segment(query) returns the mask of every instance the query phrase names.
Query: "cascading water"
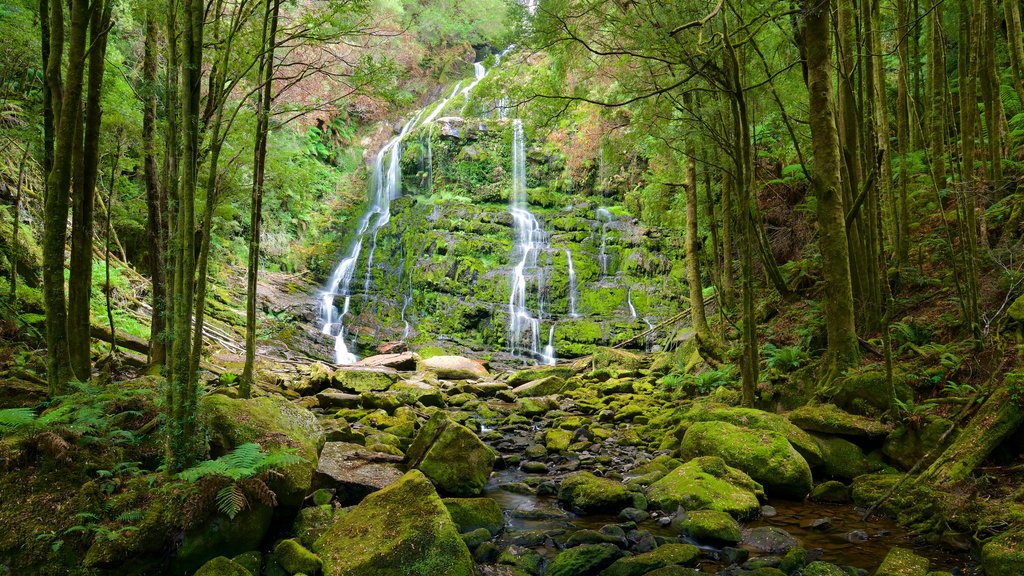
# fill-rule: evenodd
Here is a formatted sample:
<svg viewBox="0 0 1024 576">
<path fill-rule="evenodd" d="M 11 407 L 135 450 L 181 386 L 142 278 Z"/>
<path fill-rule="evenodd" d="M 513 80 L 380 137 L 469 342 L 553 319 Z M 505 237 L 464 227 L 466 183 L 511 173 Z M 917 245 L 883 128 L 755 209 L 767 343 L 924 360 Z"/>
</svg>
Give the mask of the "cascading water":
<svg viewBox="0 0 1024 576">
<path fill-rule="evenodd" d="M 568 296 L 569 300 L 569 316 L 576 319 L 580 315 L 576 312 L 577 290 L 577 283 L 575 270 L 573 262 L 571 250 L 566 249 L 565 252 L 567 261 L 569 288 L 569 292 Z"/>
<path fill-rule="evenodd" d="M 637 318 L 637 312 L 634 306 L 632 301 L 631 296 L 632 289 L 631 288 L 627 290 L 627 302 L 630 313 L 631 318 Z"/>
<path fill-rule="evenodd" d="M 546 365 L 555 365 L 556 361 L 553 338 L 554 338 L 554 331 L 555 327 L 553 323 L 549 328 L 549 336 L 548 343 L 544 349 L 541 360 Z"/>
<path fill-rule="evenodd" d="M 603 207 L 596 210 L 596 216 L 598 220 L 602 222 L 601 227 L 601 243 L 599 255 L 599 260 L 601 271 L 601 278 L 606 277 L 608 272 L 608 258 L 606 250 L 607 232 L 607 225 L 613 221 L 612 213 Z"/>
<path fill-rule="evenodd" d="M 509 210 L 513 218 L 515 243 L 513 247 L 512 258 L 516 264 L 511 270 L 512 284 L 509 302 L 509 328 L 510 352 L 514 354 L 528 354 L 550 363 L 554 356 L 553 347 L 550 354 L 540 352 L 539 341 L 540 318 L 533 315 L 527 306 L 528 274 L 536 274 L 538 255 L 549 248 L 547 236 L 536 217 L 530 211 L 527 203 L 525 144 L 522 121 L 516 118 L 513 122 L 513 155 L 512 192 L 510 196 Z M 543 293 L 538 289 L 538 300 L 543 302 Z M 524 336 L 528 338 L 528 348 L 523 345 Z"/>
</svg>

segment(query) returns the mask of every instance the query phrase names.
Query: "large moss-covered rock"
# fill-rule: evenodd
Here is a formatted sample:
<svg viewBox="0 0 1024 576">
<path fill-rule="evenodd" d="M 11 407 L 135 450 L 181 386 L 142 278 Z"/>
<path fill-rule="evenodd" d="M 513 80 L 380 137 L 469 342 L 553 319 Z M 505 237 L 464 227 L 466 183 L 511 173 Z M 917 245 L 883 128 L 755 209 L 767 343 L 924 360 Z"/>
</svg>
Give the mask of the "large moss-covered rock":
<svg viewBox="0 0 1024 576">
<path fill-rule="evenodd" d="M 912 551 L 902 548 L 894 547 L 888 553 L 876 572 L 876 576 L 926 576 L 928 573 L 929 563 L 929 559 L 916 555 Z"/>
<path fill-rule="evenodd" d="M 925 416 L 923 422 L 916 426 L 904 425 L 900 426 L 887 436 L 882 449 L 887 458 L 901 467 L 908 470 L 927 455 L 927 459 L 923 462 L 922 466 L 928 466 L 940 455 L 945 445 L 954 441 L 957 435 L 955 431 L 946 438 L 946 444 L 940 444 L 940 440 L 953 425 L 948 419 L 934 416 Z"/>
<path fill-rule="evenodd" d="M 332 385 L 341 390 L 358 394 L 366 392 L 387 390 L 399 380 L 398 372 L 392 368 L 363 366 L 343 366 L 337 368 L 332 375 Z"/>
<path fill-rule="evenodd" d="M 504 516 L 498 503 L 494 499 L 483 497 L 485 498 L 445 498 L 443 502 L 461 533 L 471 532 L 480 528 L 485 528 L 492 536 L 497 534 L 504 528 Z"/>
<path fill-rule="evenodd" d="M 206 563 L 198 570 L 194 574 L 194 576 L 252 576 L 252 573 L 243 566 L 224 556 L 219 556 Z"/>
<path fill-rule="evenodd" d="M 682 440 L 680 451 L 682 458 L 692 458 L 700 456 L 719 456 L 729 465 L 744 471 L 752 478 L 762 484 L 768 492 L 787 497 L 803 498 L 812 487 L 812 476 L 807 462 L 781 434 L 768 430 L 751 430 L 742 428 L 726 422 L 698 422 L 689 427 Z"/>
<path fill-rule="evenodd" d="M 320 572 L 322 565 L 321 559 L 294 539 L 286 539 L 279 542 L 274 548 L 273 557 L 279 565 L 291 574 L 316 574 Z"/>
<path fill-rule="evenodd" d="M 433 373 L 440 379 L 451 380 L 469 380 L 483 378 L 488 376 L 488 371 L 481 363 L 461 356 L 434 356 L 420 360 L 420 368 Z"/>
<path fill-rule="evenodd" d="M 561 393 L 566 387 L 566 380 L 559 376 L 552 375 L 516 386 L 512 391 L 516 396 L 544 396 Z"/>
<path fill-rule="evenodd" d="M 271 527 L 274 510 L 261 504 L 256 504 L 238 514 L 233 520 L 221 514 L 214 514 L 205 522 L 201 522 L 185 532 L 173 566 L 176 571 L 189 572 L 211 559 L 221 555 L 233 556 L 258 548 Z"/>
<path fill-rule="evenodd" d="M 588 574 L 597 574 L 622 556 L 622 552 L 617 545 L 607 543 L 600 544 L 586 544 L 567 549 L 558 554 L 548 567 L 545 576 L 578 576 Z"/>
<path fill-rule="evenodd" d="M 451 420 L 445 413 L 438 410 L 421 429 L 406 454 L 409 467 L 421 470 L 441 491 L 454 496 L 475 496 L 481 492 L 490 475 L 496 458 L 494 452 L 488 447 L 468 428 Z"/>
<path fill-rule="evenodd" d="M 615 370 L 635 370 L 644 366 L 645 360 L 643 356 L 625 350 L 610 348 L 598 348 L 593 352 L 592 359 L 592 369 L 597 370 L 603 368 L 609 368 Z"/>
<path fill-rule="evenodd" d="M 568 507 L 580 513 L 586 514 L 601 513 L 617 513 L 623 509 L 632 506 L 634 501 L 633 494 L 622 484 L 613 480 L 598 477 L 586 470 L 569 474 L 562 482 L 558 494 L 558 500 Z"/>
<path fill-rule="evenodd" d="M 816 561 L 809 564 L 803 568 L 801 574 L 804 576 L 846 576 L 849 574 L 846 571 L 836 565 L 821 561 Z"/>
<path fill-rule="evenodd" d="M 1024 573 L 1024 531 L 1019 530 L 1007 532 L 987 542 L 982 548 L 981 560 L 986 576 L 1018 576 Z"/>
<path fill-rule="evenodd" d="M 693 565 L 697 560 L 700 553 L 698 547 L 688 544 L 679 544 L 669 543 L 661 546 L 652 551 L 629 557 L 620 558 L 605 570 L 601 572 L 601 576 L 642 576 L 660 568 L 677 565 Z"/>
<path fill-rule="evenodd" d="M 653 507 L 670 511 L 682 506 L 688 510 L 709 509 L 728 513 L 737 518 L 748 518 L 756 516 L 760 509 L 759 498 L 765 496 L 762 487 L 745 473 L 729 466 L 719 457 L 700 457 L 692 460 L 676 468 L 647 488 L 647 498 Z"/>
<path fill-rule="evenodd" d="M 885 436 L 892 430 L 891 426 L 882 423 L 874 419 L 849 413 L 832 404 L 799 407 L 787 414 L 788 419 L 802 429 L 808 431 L 847 436 L 860 437 L 878 437 Z"/>
<path fill-rule="evenodd" d="M 298 507 L 310 489 L 314 471 L 317 465 L 319 453 L 325 442 L 325 433 L 312 413 L 278 396 L 272 396 L 249 399 L 235 399 L 219 394 L 211 394 L 199 399 L 199 409 L 208 431 L 212 456 L 219 456 L 242 444 L 258 443 L 266 450 L 278 448 L 293 448 L 305 461 L 283 467 L 270 479 L 269 485 L 276 495 L 279 505 L 287 507 Z"/>
<path fill-rule="evenodd" d="M 713 510 L 695 510 L 686 513 L 680 518 L 673 522 L 673 527 L 677 529 L 682 533 L 700 542 L 711 544 L 735 544 L 741 540 L 740 526 L 732 516 L 725 512 Z"/>
<path fill-rule="evenodd" d="M 323 561 L 323 568 L 325 576 L 419 576 L 425 574 L 442 574 L 454 576 L 470 576 L 475 572 L 470 554 L 447 510 L 431 484 L 422 473 L 413 469 L 392 485 L 366 497 L 361 503 L 339 519 L 316 543 L 314 549 Z"/>
<path fill-rule="evenodd" d="M 400 458 L 384 453 L 374 452 L 357 444 L 342 442 L 328 442 L 324 446 L 318 462 L 315 479 L 316 487 L 333 488 L 340 503 L 345 504 L 354 504 L 370 493 L 388 486 L 402 476 L 403 472 L 397 462 Z"/>
<path fill-rule="evenodd" d="M 331 504 L 324 504 L 301 509 L 292 525 L 291 534 L 305 547 L 312 548 L 316 540 L 320 538 L 334 522 L 338 514 L 342 514 L 341 509 L 335 509 Z"/>
<path fill-rule="evenodd" d="M 822 463 L 821 448 L 812 436 L 781 415 L 750 408 L 732 407 L 723 404 L 709 403 L 695 403 L 690 410 L 681 416 L 681 420 L 675 435 L 681 440 L 689 426 L 696 422 L 723 421 L 745 428 L 761 430 L 768 430 L 782 434 L 805 459 L 814 467 Z"/>
<path fill-rule="evenodd" d="M 570 367 L 566 366 L 538 366 L 520 370 L 514 373 L 508 378 L 507 383 L 513 387 L 539 380 L 552 376 L 564 379 L 568 378 L 574 374 L 574 370 Z"/>
<path fill-rule="evenodd" d="M 871 370 L 852 374 L 836 379 L 827 390 L 821 392 L 823 396 L 830 397 L 835 404 L 841 408 L 852 413 L 863 415 L 877 415 L 883 413 L 889 409 L 891 405 L 889 387 L 886 382 L 886 375 L 884 371 Z M 913 395 L 912 390 L 901 377 L 895 376 L 894 383 L 896 398 L 904 402 L 912 401 Z"/>
<path fill-rule="evenodd" d="M 828 477 L 850 480 L 858 476 L 876 471 L 881 468 L 881 462 L 869 459 L 859 446 L 842 438 L 830 436 L 816 435 L 815 439 L 821 448 L 823 459 L 820 470 Z"/>
</svg>

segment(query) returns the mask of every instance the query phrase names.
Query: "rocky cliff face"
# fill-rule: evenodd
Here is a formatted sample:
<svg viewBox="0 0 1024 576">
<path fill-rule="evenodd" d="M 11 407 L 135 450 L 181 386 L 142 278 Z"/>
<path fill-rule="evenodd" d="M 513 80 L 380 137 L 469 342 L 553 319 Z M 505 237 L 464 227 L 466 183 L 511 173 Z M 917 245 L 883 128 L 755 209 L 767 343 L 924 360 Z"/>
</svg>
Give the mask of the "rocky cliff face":
<svg viewBox="0 0 1024 576">
<path fill-rule="evenodd" d="M 538 363 L 549 344 L 558 358 L 578 357 L 598 346 L 623 342 L 681 310 L 685 301 L 682 237 L 677 231 L 645 227 L 623 209 L 621 194 L 565 189 L 562 156 L 548 151 L 544 141 L 525 137 L 525 184 L 528 209 L 543 229 L 543 240 L 524 264 L 525 306 L 535 323 L 528 322 L 517 340 L 510 330 L 513 269 L 524 259 L 509 202 L 513 187 L 513 121 L 501 119 L 478 120 L 447 117 L 411 133 L 403 143 L 401 163 L 401 196 L 391 202 L 391 220 L 378 231 L 373 265 L 367 276 L 367 249 L 357 265 L 353 285 L 348 325 L 363 353 L 383 341 L 404 339 L 415 346 L 433 346 L 462 353 L 489 354 L 493 362 Z M 658 337 L 637 340 L 632 347 L 657 346 Z M 518 354 L 509 354 L 514 339 L 520 342 Z"/>
</svg>

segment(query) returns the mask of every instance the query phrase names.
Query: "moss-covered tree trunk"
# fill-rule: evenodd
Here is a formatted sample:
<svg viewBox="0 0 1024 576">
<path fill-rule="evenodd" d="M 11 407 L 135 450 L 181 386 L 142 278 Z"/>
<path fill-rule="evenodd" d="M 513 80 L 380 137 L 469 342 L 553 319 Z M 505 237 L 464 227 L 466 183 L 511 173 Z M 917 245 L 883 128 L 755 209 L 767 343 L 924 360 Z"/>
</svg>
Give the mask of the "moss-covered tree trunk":
<svg viewBox="0 0 1024 576">
<path fill-rule="evenodd" d="M 697 185 L 695 147 L 691 139 L 687 141 L 684 163 L 684 184 L 686 199 L 686 230 L 685 245 L 687 278 L 691 311 L 691 324 L 699 341 L 706 346 L 711 340 L 711 334 L 706 318 L 701 280 L 701 270 L 697 239 L 698 233 L 697 210 Z"/>
<path fill-rule="evenodd" d="M 897 143 L 900 162 L 898 205 L 899 214 L 898 218 L 897 261 L 901 270 L 908 265 L 910 244 L 909 185 L 909 172 L 906 168 L 906 160 L 911 144 L 910 126 L 909 77 L 908 70 L 910 57 L 908 36 L 913 30 L 909 20 L 908 8 L 906 0 L 896 0 L 898 46 L 897 51 L 899 62 L 897 81 L 896 120 L 897 124 Z"/>
<path fill-rule="evenodd" d="M 928 138 L 932 178 L 936 187 L 942 190 L 946 185 L 945 143 L 946 123 L 946 105 L 945 100 L 947 89 L 945 83 L 943 31 L 941 25 L 942 5 L 938 4 L 927 17 L 927 29 L 929 102 L 928 119 Z"/>
<path fill-rule="evenodd" d="M 1007 49 L 1011 65 L 1012 78 L 1019 102 L 1024 107 L 1024 67 L 1024 40 L 1022 40 L 1022 22 L 1019 0 L 1003 0 L 1004 12 L 1007 31 Z"/>
<path fill-rule="evenodd" d="M 165 252 L 166 224 L 164 212 L 166 204 L 165 191 L 158 183 L 156 145 L 155 141 L 157 105 L 157 24 L 151 9 L 147 14 L 145 26 L 146 31 L 144 47 L 143 125 L 142 132 L 144 182 L 147 204 L 147 235 L 149 242 L 149 264 L 152 287 L 152 303 L 150 349 L 149 360 L 151 366 L 162 366 L 166 359 L 165 335 L 166 293 L 166 273 Z"/>
<path fill-rule="evenodd" d="M 839 138 L 835 120 L 835 105 L 832 93 L 829 22 L 830 16 L 828 8 L 810 0 L 804 0 L 805 25 L 803 39 L 807 62 L 807 80 L 810 108 L 818 112 L 810 115 L 813 153 L 815 161 L 812 180 L 817 202 L 820 247 L 825 283 L 824 307 L 827 327 L 830 360 L 838 370 L 857 363 L 859 355 L 856 329 L 852 282 L 840 178 Z"/>
</svg>

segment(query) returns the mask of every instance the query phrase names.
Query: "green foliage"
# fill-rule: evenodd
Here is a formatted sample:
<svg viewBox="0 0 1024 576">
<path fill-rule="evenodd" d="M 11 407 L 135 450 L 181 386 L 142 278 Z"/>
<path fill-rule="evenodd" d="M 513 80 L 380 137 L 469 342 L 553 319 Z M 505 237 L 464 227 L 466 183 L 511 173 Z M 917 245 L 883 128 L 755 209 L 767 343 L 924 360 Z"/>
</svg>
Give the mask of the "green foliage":
<svg viewBox="0 0 1024 576">
<path fill-rule="evenodd" d="M 911 319 L 906 322 L 895 322 L 890 325 L 893 341 L 897 346 L 897 350 L 901 353 L 909 348 L 919 347 L 931 341 L 933 337 L 932 331 L 913 319 Z"/>
<path fill-rule="evenodd" d="M 785 371 L 798 369 L 804 364 L 807 358 L 805 352 L 797 345 L 779 347 L 771 343 L 767 343 L 762 350 L 767 366 L 772 369 L 779 371 Z"/>
<path fill-rule="evenodd" d="M 123 526 L 113 529 L 106 525 L 98 515 L 88 512 L 80 512 L 75 515 L 79 523 L 68 528 L 64 531 L 64 535 L 80 535 L 83 540 L 87 542 L 91 542 L 96 539 L 100 539 L 110 541 L 117 540 L 129 533 L 138 529 L 134 526 Z"/>
<path fill-rule="evenodd" d="M 4 409 L 0 410 L 0 435 L 19 429 L 30 427 L 36 422 L 37 417 L 33 410 L 29 408 L 14 408 L 10 409 Z"/>
<path fill-rule="evenodd" d="M 206 479 L 213 479 L 220 482 L 228 482 L 217 493 L 215 499 L 219 510 L 231 519 L 248 506 L 244 485 L 245 481 L 257 477 L 274 469 L 305 461 L 302 457 L 295 454 L 293 449 L 274 450 L 269 453 L 263 451 L 259 444 L 247 443 L 239 446 L 227 454 L 216 459 L 203 462 L 178 474 L 178 478 L 188 482 L 196 482 Z M 269 491 L 265 484 L 259 483 L 264 495 Z"/>
</svg>

